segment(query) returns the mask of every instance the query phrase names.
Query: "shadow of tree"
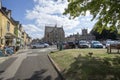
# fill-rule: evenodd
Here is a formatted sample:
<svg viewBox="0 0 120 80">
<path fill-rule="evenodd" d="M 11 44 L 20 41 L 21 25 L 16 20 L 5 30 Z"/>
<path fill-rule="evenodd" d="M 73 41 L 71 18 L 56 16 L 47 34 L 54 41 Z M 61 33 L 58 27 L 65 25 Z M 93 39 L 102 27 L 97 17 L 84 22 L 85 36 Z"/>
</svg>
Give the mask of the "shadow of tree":
<svg viewBox="0 0 120 80">
<path fill-rule="evenodd" d="M 9 80 L 62 80 L 59 75 L 54 79 L 52 77 L 54 76 L 46 74 L 47 70 L 45 69 L 43 69 L 39 71 L 35 71 L 31 77 L 27 79 L 22 79 L 14 78 L 6 79 Z M 4 78 L 0 78 L 0 80 L 4 80 Z"/>
<path fill-rule="evenodd" d="M 69 69 L 64 73 L 65 77 L 69 80 L 120 80 L 120 57 L 116 56 L 115 58 L 102 58 L 94 57 L 86 56 L 84 57 L 80 55 L 76 58 L 75 57 L 75 61 L 71 64 Z"/>
<path fill-rule="evenodd" d="M 35 71 L 32 77 L 28 79 L 24 79 L 27 80 L 53 80 L 51 75 L 46 76 L 45 72 L 48 70 L 43 69 L 40 71 Z M 58 74 L 58 77 L 54 80 L 61 80 Z"/>
<path fill-rule="evenodd" d="M 35 71 L 31 78 L 25 80 L 43 80 L 44 76 L 42 75 L 48 70 L 43 69 L 40 71 Z M 50 80 L 51 77 L 50 76 L 48 80 Z"/>
</svg>

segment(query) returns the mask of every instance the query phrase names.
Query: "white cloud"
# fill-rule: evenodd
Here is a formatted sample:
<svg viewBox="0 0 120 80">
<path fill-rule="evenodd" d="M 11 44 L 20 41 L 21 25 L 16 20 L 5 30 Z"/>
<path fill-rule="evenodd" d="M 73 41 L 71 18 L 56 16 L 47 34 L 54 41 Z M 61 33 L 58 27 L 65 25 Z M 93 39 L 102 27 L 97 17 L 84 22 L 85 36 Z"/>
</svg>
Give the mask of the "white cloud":
<svg viewBox="0 0 120 80">
<path fill-rule="evenodd" d="M 31 38 L 39 38 L 44 37 L 41 35 L 44 35 L 40 33 L 43 31 L 43 30 L 34 25 L 30 24 L 26 25 L 23 25 L 24 30 L 31 36 L 33 37 Z"/>
<path fill-rule="evenodd" d="M 65 37 L 75 34 L 71 32 L 66 32 L 65 34 L 66 36 Z"/>
<path fill-rule="evenodd" d="M 63 14 L 65 8 L 66 8 L 68 3 L 67 0 L 34 0 L 35 5 L 33 9 L 29 10 L 26 10 L 26 18 L 29 20 L 33 20 L 36 22 L 32 24 L 34 25 L 28 25 L 31 26 L 31 30 L 32 28 L 34 29 L 29 31 L 31 31 L 30 33 L 34 32 L 38 33 L 37 32 L 40 34 L 41 38 L 44 32 L 44 29 L 45 25 L 50 25 L 50 24 L 54 25 L 57 24 L 59 26 L 63 26 L 66 33 L 68 33 L 65 35 L 68 35 L 70 33 L 77 33 L 74 31 L 77 31 L 73 28 L 77 28 L 80 27 L 78 28 L 86 27 L 86 25 L 88 25 L 87 27 L 90 26 L 89 27 L 92 25 L 89 25 L 90 20 L 91 16 L 90 17 L 90 13 L 88 10 L 86 13 L 86 17 L 81 16 L 73 20 L 74 19 L 70 20 L 68 16 L 69 15 L 62 15 L 62 12 Z M 28 27 L 24 27 L 26 28 L 27 31 L 28 29 Z M 32 26 L 35 25 L 37 26 Z M 39 33 L 41 32 L 42 34 Z M 87 20 L 87 23 L 86 22 Z"/>
<path fill-rule="evenodd" d="M 30 24 L 26 25 L 23 25 L 23 26 L 26 31 L 35 32 L 41 32 L 42 30 L 34 25 Z"/>
<path fill-rule="evenodd" d="M 86 11 L 86 16 L 90 16 L 90 11 Z"/>
</svg>

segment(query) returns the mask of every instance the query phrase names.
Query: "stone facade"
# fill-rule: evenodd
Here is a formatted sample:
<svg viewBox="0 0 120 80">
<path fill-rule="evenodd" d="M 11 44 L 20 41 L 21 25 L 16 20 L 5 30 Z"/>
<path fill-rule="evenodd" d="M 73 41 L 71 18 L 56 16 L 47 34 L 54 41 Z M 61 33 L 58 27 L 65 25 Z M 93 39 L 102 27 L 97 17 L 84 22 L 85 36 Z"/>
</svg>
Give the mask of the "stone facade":
<svg viewBox="0 0 120 80">
<path fill-rule="evenodd" d="M 45 30 L 44 39 L 45 42 L 56 43 L 57 42 L 64 41 L 65 35 L 63 28 L 64 27 L 57 27 L 56 25 L 53 27 L 49 26 L 45 26 Z"/>
<path fill-rule="evenodd" d="M 96 39 L 95 36 L 91 35 L 93 34 L 88 34 L 88 33 L 87 29 L 82 29 L 82 35 L 79 34 L 79 33 L 71 35 L 67 37 L 66 36 L 66 41 L 75 41 L 84 40 L 91 41 Z"/>
<path fill-rule="evenodd" d="M 13 39 L 16 38 L 16 35 L 14 34 L 15 24 L 14 20 L 11 18 L 11 10 L 6 9 L 8 8 L 2 7 L 1 6 L 0 13 L 0 36 L 1 40 L 0 38 L 0 43 L 4 45 L 8 45 L 12 46 Z"/>
<path fill-rule="evenodd" d="M 91 35 L 93 34 L 88 34 L 88 33 L 87 29 L 82 29 L 82 35 L 80 35 L 79 40 L 87 40 L 88 41 L 95 40 L 95 36 Z"/>
<path fill-rule="evenodd" d="M 25 35 L 26 36 L 23 35 L 22 35 L 23 29 L 22 31 L 21 24 L 20 25 L 19 21 L 14 20 L 11 16 L 12 11 L 8 9 L 7 8 L 2 6 L 2 2 L 0 0 L 0 45 L 9 46 L 16 46 L 16 45 L 18 42 L 19 40 L 19 44 L 23 43 L 24 44 L 25 39 L 28 39 L 26 38 L 25 37 L 28 37 Z M 24 36 L 24 38 L 23 37 L 21 36 Z"/>
</svg>

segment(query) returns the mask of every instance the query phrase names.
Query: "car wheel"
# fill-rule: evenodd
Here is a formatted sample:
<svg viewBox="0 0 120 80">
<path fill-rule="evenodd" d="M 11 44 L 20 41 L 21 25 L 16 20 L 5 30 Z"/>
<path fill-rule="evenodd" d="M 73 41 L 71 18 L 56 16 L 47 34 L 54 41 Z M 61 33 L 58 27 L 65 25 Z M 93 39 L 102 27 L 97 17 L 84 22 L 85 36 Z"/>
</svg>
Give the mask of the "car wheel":
<svg viewBox="0 0 120 80">
<path fill-rule="evenodd" d="M 44 46 L 45 49 L 47 46 Z"/>
</svg>

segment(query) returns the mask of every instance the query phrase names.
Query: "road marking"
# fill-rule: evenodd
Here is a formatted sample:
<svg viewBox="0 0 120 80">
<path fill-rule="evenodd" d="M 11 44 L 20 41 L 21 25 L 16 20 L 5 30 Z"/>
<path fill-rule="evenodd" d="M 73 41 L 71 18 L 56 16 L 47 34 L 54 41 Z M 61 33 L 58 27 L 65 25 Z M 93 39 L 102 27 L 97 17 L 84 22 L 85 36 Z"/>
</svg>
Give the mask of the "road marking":
<svg viewBox="0 0 120 80">
<path fill-rule="evenodd" d="M 13 78 L 17 71 L 23 60 L 27 57 L 27 53 L 26 53 L 19 55 L 19 57 L 11 64 L 13 65 L 11 65 L 7 68 L 5 72 L 0 75 L 0 78 L 3 78 L 3 80 L 7 80 L 8 79 Z"/>
<path fill-rule="evenodd" d="M 0 65 L 2 63 L 10 57 L 0 57 Z"/>
<path fill-rule="evenodd" d="M 29 56 L 38 56 L 38 54 L 28 54 L 30 55 L 26 55 Z"/>
</svg>

